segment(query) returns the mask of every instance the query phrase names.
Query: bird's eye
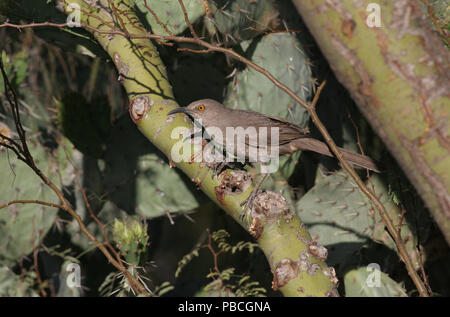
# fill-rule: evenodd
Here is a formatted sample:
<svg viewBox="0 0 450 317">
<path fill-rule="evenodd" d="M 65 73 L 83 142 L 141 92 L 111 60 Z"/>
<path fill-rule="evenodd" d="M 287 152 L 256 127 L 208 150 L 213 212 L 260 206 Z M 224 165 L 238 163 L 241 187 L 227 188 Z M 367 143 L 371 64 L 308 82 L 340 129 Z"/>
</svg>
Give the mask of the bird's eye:
<svg viewBox="0 0 450 317">
<path fill-rule="evenodd" d="M 203 111 L 205 108 L 206 107 L 202 104 L 197 107 L 197 108 L 199 111 Z"/>
</svg>

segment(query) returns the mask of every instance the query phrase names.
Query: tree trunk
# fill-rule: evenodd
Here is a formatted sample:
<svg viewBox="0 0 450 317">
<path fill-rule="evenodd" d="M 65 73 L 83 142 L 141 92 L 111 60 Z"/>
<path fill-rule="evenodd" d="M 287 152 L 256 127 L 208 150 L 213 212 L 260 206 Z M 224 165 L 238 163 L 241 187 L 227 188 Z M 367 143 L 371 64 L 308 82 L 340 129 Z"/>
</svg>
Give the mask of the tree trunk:
<svg viewBox="0 0 450 317">
<path fill-rule="evenodd" d="M 449 53 L 427 23 L 427 18 L 422 14 L 418 1 L 410 0 L 385 1 L 378 5 L 366 1 L 334 0 L 292 0 L 317 42 L 339 80 L 349 91 L 362 112 L 385 143 L 423 199 L 450 245 L 450 142 L 449 138 L 450 124 L 450 80 Z M 381 25 L 375 25 L 379 16 Z"/>
</svg>

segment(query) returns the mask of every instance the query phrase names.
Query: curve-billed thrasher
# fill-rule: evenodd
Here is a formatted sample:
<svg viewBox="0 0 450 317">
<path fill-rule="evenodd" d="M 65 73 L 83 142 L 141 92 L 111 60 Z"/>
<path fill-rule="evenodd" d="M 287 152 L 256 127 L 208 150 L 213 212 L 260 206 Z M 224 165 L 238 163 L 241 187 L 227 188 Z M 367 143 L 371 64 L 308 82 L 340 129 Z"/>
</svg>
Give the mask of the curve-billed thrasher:
<svg viewBox="0 0 450 317">
<path fill-rule="evenodd" d="M 240 127 L 247 129 L 253 127 L 259 132 L 259 128 L 267 128 L 267 138 L 261 138 L 267 141 L 266 147 L 274 146 L 271 142 L 271 128 L 278 128 L 278 145 L 278 155 L 282 155 L 299 151 L 311 151 L 332 157 L 334 156 L 325 143 L 310 137 L 308 137 L 307 130 L 295 124 L 284 119 L 255 112 L 246 110 L 230 109 L 211 99 L 204 99 L 193 102 L 186 107 L 177 108 L 169 112 L 169 116 L 176 113 L 184 113 L 201 123 L 204 128 L 209 128 L 214 127 L 220 129 L 223 137 L 220 139 L 215 138 L 214 141 L 225 149 L 231 149 L 227 144 L 227 136 L 226 129 L 229 127 L 235 128 Z M 339 147 L 339 149 L 344 159 L 360 167 L 379 172 L 373 160 L 367 156 L 348 151 Z M 251 147 L 259 148 L 261 134 L 253 138 L 249 135 L 245 135 L 245 152 L 238 153 L 237 142 L 233 141 L 234 149 L 233 154 L 240 157 L 245 156 L 246 161 L 250 161 L 249 152 Z"/>
<path fill-rule="evenodd" d="M 177 108 L 167 113 L 170 115 L 178 113 L 182 113 L 186 114 L 204 127 L 207 133 L 213 128 L 220 131 L 221 138 L 213 137 L 214 142 L 223 148 L 227 152 L 233 152 L 233 156 L 243 158 L 247 161 L 257 162 L 267 160 L 265 156 L 251 155 L 253 149 L 264 149 L 266 153 L 272 146 L 274 150 L 268 152 L 268 156 L 278 155 L 278 156 L 299 151 L 311 151 L 332 157 L 334 156 L 325 143 L 308 136 L 308 130 L 284 119 L 255 112 L 246 110 L 231 109 L 227 108 L 220 103 L 211 99 L 204 99 L 193 102 L 186 107 Z M 379 172 L 373 160 L 367 156 L 348 151 L 344 149 L 338 148 L 344 159 L 353 164 L 377 172 Z M 240 127 L 247 132 L 255 131 L 256 135 L 252 137 L 251 133 L 244 133 L 243 147 L 239 147 L 237 142 L 235 142 L 235 134 L 233 135 L 233 140 L 227 139 L 227 128 L 237 128 Z M 276 128 L 278 135 L 273 144 L 271 128 Z M 257 193 L 253 192 L 247 201 L 247 205 L 244 209 L 244 213 L 252 199 Z M 267 175 L 266 173 L 255 187 L 256 191 Z M 264 136 L 260 134 L 260 128 L 266 128 Z"/>
</svg>

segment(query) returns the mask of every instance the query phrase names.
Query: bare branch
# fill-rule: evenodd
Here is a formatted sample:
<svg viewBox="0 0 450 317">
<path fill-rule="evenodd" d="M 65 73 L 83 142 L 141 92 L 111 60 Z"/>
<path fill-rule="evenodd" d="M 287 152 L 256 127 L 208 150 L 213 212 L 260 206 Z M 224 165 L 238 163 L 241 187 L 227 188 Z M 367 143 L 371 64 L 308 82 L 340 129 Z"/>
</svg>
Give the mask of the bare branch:
<svg viewBox="0 0 450 317">
<path fill-rule="evenodd" d="M 194 29 L 192 25 L 189 20 L 188 15 L 188 14 L 183 3 L 183 0 L 178 0 L 178 1 L 180 5 L 184 15 L 185 21 L 189 28 L 193 37 L 196 39 L 198 39 L 199 38 Z"/>
</svg>

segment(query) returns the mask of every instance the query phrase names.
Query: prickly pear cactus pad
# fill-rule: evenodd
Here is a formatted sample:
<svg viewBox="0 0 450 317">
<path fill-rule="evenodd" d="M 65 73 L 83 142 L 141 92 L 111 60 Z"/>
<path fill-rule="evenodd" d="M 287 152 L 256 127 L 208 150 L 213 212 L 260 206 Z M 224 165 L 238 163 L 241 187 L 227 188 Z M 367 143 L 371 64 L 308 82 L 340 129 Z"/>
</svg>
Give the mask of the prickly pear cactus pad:
<svg viewBox="0 0 450 317">
<path fill-rule="evenodd" d="M 195 197 L 196 191 L 190 181 L 183 178 L 177 169 L 172 168 L 159 152 L 135 127 L 129 116 L 123 116 L 115 125 L 106 154 L 105 186 L 110 200 L 120 208 L 128 212 L 133 212 L 146 217 L 157 217 L 170 212 L 188 211 L 198 207 L 197 197 Z"/>
<path fill-rule="evenodd" d="M 395 249 L 395 245 L 389 236 L 380 217 L 366 197 L 359 190 L 346 173 L 338 172 L 324 177 L 298 201 L 296 206 L 298 214 L 307 226 L 312 237 L 317 239 L 320 244 L 326 247 L 329 251 L 327 263 L 332 266 L 349 262 L 355 251 L 359 250 L 371 240 L 381 243 L 391 249 Z M 371 181 L 376 193 L 392 217 L 400 213 L 388 194 L 383 184 L 375 176 L 371 176 Z M 415 261 L 415 265 L 418 266 L 418 260 L 415 251 L 415 239 L 407 223 L 403 220 L 401 228 L 402 236 L 406 242 L 406 247 Z M 400 220 L 393 217 L 395 224 Z"/>
<path fill-rule="evenodd" d="M 145 15 L 145 19 L 152 29 L 153 33 L 160 35 L 169 35 L 162 24 L 158 23 L 153 13 L 147 9 L 150 8 L 156 15 L 161 23 L 162 23 L 174 34 L 178 34 L 184 31 L 188 27 L 185 21 L 183 12 L 178 1 L 174 0 L 160 0 L 156 1 L 152 0 L 134 0 L 135 4 L 140 12 Z M 196 0 L 184 0 L 183 2 L 190 22 L 193 23 L 204 13 L 202 1 Z"/>
<path fill-rule="evenodd" d="M 238 0 L 231 1 L 223 0 L 213 0 L 209 2 L 214 15 L 215 25 L 219 31 L 224 37 L 226 42 L 230 42 L 231 44 L 235 44 L 240 41 L 250 39 L 261 34 L 267 29 L 269 29 L 271 24 L 274 23 L 278 15 L 278 13 L 274 7 L 272 0 L 262 0 L 258 1 Z"/>
<path fill-rule="evenodd" d="M 300 43 L 294 35 L 288 34 L 270 34 L 255 42 L 247 41 L 242 43 L 243 48 L 255 63 L 263 67 L 291 89 L 304 100 L 310 100 L 312 95 L 312 76 L 308 59 L 302 50 Z M 250 110 L 287 119 L 303 127 L 308 126 L 309 116 L 305 109 L 294 103 L 292 99 L 273 84 L 270 80 L 260 73 L 250 68 L 246 68 L 237 74 L 228 88 L 228 93 L 224 102 L 227 107 Z M 298 152 L 293 155 L 280 158 L 281 173 L 284 178 L 288 178 L 293 171 L 300 153 Z M 255 44 L 254 50 L 249 48 Z"/>
<path fill-rule="evenodd" d="M 312 95 L 312 74 L 308 59 L 295 35 L 279 33 L 267 35 L 258 40 L 242 42 L 242 47 L 253 61 L 264 68 L 304 100 L 310 100 Z M 250 68 L 245 68 L 235 76 L 229 88 L 224 104 L 231 108 L 247 109 L 288 119 L 304 127 L 307 125 L 309 117 L 305 109 L 295 104 L 290 97 L 278 88 L 266 77 L 260 73 Z M 256 43 L 255 48 L 249 48 Z"/>
<path fill-rule="evenodd" d="M 35 248 L 43 238 L 54 222 L 57 211 L 57 209 L 35 204 L 14 204 L 0 211 L 0 262 L 4 264 L 11 264 L 30 253 L 35 245 Z M 31 168 L 21 161 L 17 159 L 13 153 L 0 148 L 0 171 L 2 180 L 0 183 L 0 203 L 5 203 L 12 200 L 39 200 L 52 203 L 59 203 L 58 199 L 54 192 L 44 184 Z M 33 156 L 36 163 L 43 173 L 47 175 L 53 175 L 52 179 L 54 180 L 58 169 L 57 164 L 46 150 L 34 140 L 28 142 L 30 151 Z"/>
<path fill-rule="evenodd" d="M 27 73 L 28 65 L 28 57 L 26 51 L 20 51 L 11 57 L 7 56 L 5 51 L 1 51 L 1 57 L 3 62 L 6 66 L 5 70 L 9 77 L 11 83 L 14 87 L 18 87 L 24 80 Z M 4 84 L 2 75 L 0 78 L 0 92 L 4 93 Z"/>
<path fill-rule="evenodd" d="M 359 250 L 367 241 L 373 231 L 374 224 L 374 220 L 369 214 L 370 205 L 360 192 L 355 184 L 350 180 L 346 174 L 341 173 L 337 173 L 328 176 L 322 179 L 300 199 L 297 205 L 297 210 L 299 215 L 309 229 L 312 237 L 317 237 L 319 242 L 329 250 L 328 263 L 332 265 L 340 264 L 350 257 L 354 251 Z"/>
<path fill-rule="evenodd" d="M 17 275 L 7 266 L 0 266 L 0 297 L 35 297 L 39 296 L 38 292 L 32 287 L 35 282 L 35 272 L 27 272 L 26 276 L 22 277 Z"/>
<path fill-rule="evenodd" d="M 368 266 L 366 267 L 361 267 L 347 272 L 344 278 L 346 297 L 407 297 L 404 288 L 398 283 L 393 280 L 385 273 L 380 271 L 379 268 L 372 266 Z"/>
</svg>

